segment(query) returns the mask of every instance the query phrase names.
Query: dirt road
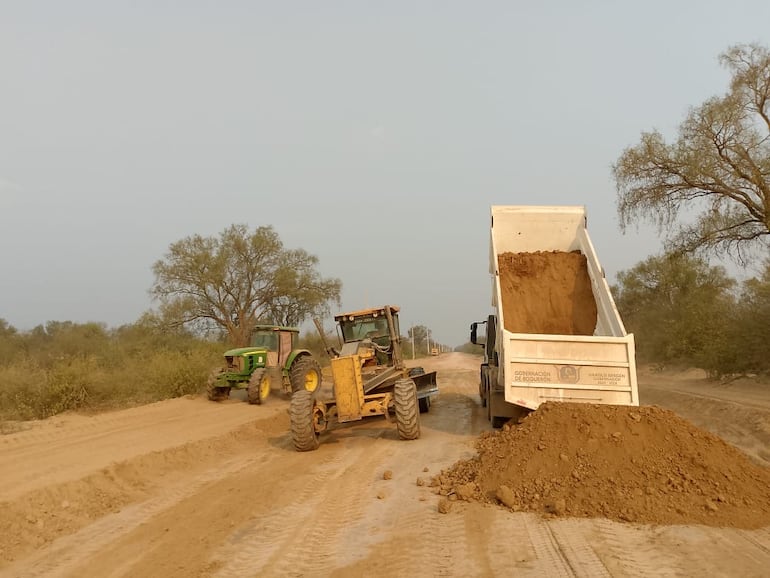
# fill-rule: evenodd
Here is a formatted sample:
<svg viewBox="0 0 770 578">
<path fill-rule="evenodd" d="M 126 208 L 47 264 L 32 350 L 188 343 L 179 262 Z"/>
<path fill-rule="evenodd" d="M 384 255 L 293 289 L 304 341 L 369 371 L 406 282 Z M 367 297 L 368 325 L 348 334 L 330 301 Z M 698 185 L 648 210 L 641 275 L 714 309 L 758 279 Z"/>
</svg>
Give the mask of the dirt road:
<svg viewBox="0 0 770 578">
<path fill-rule="evenodd" d="M 547 519 L 474 503 L 455 503 L 449 514 L 439 514 L 432 488 L 415 483 L 474 453 L 473 438 L 488 428 L 477 398 L 478 358 L 455 353 L 423 361 L 426 369 L 437 369 L 441 393 L 422 422 L 422 438 L 412 442 L 398 441 L 395 427 L 378 418 L 325 435 L 319 451 L 301 454 L 294 451 L 288 433 L 287 401 L 274 396 L 258 408 L 235 399 L 217 405 L 202 399 L 180 399 L 92 417 L 64 416 L 38 423 L 28 429 L 0 437 L 0 576 L 512 576 L 766 576 L 770 567 L 770 528 L 754 531 L 691 526 L 642 526 L 595 519 Z M 770 394 L 739 387 L 695 391 L 692 382 L 665 383 L 659 376 L 643 376 L 642 401 L 666 406 L 718 433 L 759 460 L 770 460 Z"/>
</svg>

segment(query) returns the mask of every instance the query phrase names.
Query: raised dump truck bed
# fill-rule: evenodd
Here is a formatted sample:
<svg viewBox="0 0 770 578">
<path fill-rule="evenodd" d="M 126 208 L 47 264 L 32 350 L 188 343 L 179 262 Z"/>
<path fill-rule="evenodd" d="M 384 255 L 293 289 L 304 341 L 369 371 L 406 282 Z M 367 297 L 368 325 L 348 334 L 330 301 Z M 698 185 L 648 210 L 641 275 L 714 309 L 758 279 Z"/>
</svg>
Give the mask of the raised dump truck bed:
<svg viewBox="0 0 770 578">
<path fill-rule="evenodd" d="M 586 215 L 584 207 L 546 206 L 492 206 L 491 211 L 490 262 L 493 314 L 486 320 L 485 361 L 481 368 L 480 394 L 493 424 L 499 426 L 509 417 L 517 414 L 517 407 L 535 409 L 544 401 L 565 401 L 638 406 L 638 396 L 633 335 L 626 333 L 586 228 Z M 472 341 L 478 342 L 478 322 L 472 325 Z"/>
</svg>

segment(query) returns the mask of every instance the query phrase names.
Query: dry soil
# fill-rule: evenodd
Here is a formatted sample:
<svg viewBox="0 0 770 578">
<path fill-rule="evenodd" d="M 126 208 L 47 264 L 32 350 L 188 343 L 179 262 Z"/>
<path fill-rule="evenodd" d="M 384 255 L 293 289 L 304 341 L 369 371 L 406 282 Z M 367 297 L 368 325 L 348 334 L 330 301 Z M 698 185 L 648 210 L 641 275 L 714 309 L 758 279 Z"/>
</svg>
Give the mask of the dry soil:
<svg viewBox="0 0 770 578">
<path fill-rule="evenodd" d="M 559 516 L 601 517 L 623 521 L 656 524 L 700 524 L 746 528 L 770 527 L 770 468 L 753 462 L 748 456 L 711 433 L 698 428 L 671 411 L 656 407 L 628 407 L 550 402 L 515 424 L 495 433 L 484 432 L 477 443 L 479 456 L 458 463 L 434 479 L 444 495 L 456 494 L 461 499 L 500 503 L 515 511 L 530 511 Z"/>
<path fill-rule="evenodd" d="M 597 319 L 597 310 L 588 273 L 586 258 L 579 251 L 569 252 L 548 252 L 520 253 L 503 253 L 498 256 L 498 267 L 502 298 L 505 329 L 515 333 L 528 333 L 578 335 L 593 335 Z"/>
<path fill-rule="evenodd" d="M 398 441 L 395 426 L 378 417 L 325 434 L 317 452 L 295 453 L 288 431 L 287 400 L 273 395 L 261 406 L 249 406 L 241 397 L 217 404 L 201 398 L 176 400 L 95 416 L 64 415 L 46 421 L 18 424 L 16 433 L 0 436 L 0 576 L 164 576 L 544 576 L 764 576 L 770 566 L 770 528 L 720 527 L 705 509 L 703 523 L 643 524 L 610 519 L 518 511 L 482 501 L 450 500 L 429 484 L 435 475 L 477 455 L 476 441 L 490 429 L 478 400 L 479 358 L 452 352 L 424 361 L 425 369 L 437 369 L 441 392 L 422 422 L 422 438 L 410 442 Z M 764 463 L 770 427 L 770 402 L 765 388 L 738 382 L 725 386 L 661 374 L 642 374 L 641 400 L 703 417 L 705 427 Z M 551 446 L 563 438 L 556 434 L 525 445 L 520 461 L 529 455 L 547 465 L 565 453 L 574 466 L 580 459 L 577 439 L 558 453 Z M 640 424 L 618 413 L 620 440 L 610 442 L 626 466 L 644 456 L 632 433 Z M 760 489 L 750 484 L 725 489 L 723 503 L 716 492 L 703 495 L 717 506 L 717 516 Z M 704 455 L 704 477 L 724 469 Z M 714 439 L 711 446 L 732 460 L 729 447 Z M 639 409 L 642 420 L 663 410 Z M 693 478 L 706 491 L 709 477 Z M 445 499 L 448 513 L 439 513 L 439 500 Z M 685 436 L 690 425 L 674 430 Z M 593 437 L 604 440 L 603 430 Z M 481 441 L 490 445 L 496 436 Z"/>
</svg>

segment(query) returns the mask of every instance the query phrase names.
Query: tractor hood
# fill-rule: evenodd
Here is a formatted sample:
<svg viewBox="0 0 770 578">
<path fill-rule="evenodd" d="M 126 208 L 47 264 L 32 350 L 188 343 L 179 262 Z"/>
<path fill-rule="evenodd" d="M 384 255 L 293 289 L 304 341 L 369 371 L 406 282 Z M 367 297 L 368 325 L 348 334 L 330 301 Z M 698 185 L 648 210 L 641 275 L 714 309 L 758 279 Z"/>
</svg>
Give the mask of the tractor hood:
<svg viewBox="0 0 770 578">
<path fill-rule="evenodd" d="M 224 353 L 224 356 L 228 357 L 243 356 L 255 354 L 266 354 L 268 349 L 261 347 L 246 347 L 244 348 L 238 348 L 229 350 Z"/>
</svg>

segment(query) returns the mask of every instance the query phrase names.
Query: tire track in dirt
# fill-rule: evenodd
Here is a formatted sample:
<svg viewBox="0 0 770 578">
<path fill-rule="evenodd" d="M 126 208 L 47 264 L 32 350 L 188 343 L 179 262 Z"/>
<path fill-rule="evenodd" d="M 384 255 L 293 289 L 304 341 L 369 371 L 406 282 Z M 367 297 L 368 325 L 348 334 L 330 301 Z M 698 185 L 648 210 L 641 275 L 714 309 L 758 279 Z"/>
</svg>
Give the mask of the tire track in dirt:
<svg viewBox="0 0 770 578">
<path fill-rule="evenodd" d="M 346 525 L 360 517 L 365 502 L 375 499 L 370 488 L 365 485 L 365 480 L 371 476 L 380 458 L 378 444 L 373 448 L 360 448 L 354 453 L 347 452 L 346 463 L 353 459 L 353 464 L 341 469 L 328 486 L 328 491 L 322 496 L 320 509 L 313 513 L 313 520 L 304 520 L 296 537 L 283 551 L 280 555 L 269 560 L 262 575 L 283 576 L 295 575 L 302 576 L 320 576 L 329 575 L 338 562 L 336 553 L 345 550 L 339 546 L 339 535 Z"/>
<path fill-rule="evenodd" d="M 766 576 L 770 563 L 770 529 L 754 530 L 742 530 L 701 526 L 650 526 L 628 525 L 601 519 L 591 520 L 596 533 L 596 552 L 613 575 L 637 577 L 658 576 L 736 576 L 736 555 L 740 558 L 740 574 L 746 576 Z"/>
<path fill-rule="evenodd" d="M 751 564 L 758 570 L 763 569 L 766 577 L 770 568 L 770 541 L 768 537 L 768 528 L 758 531 L 753 531 L 734 529 L 724 529 L 718 533 L 710 529 L 708 531 L 715 544 L 721 547 L 713 548 L 708 557 L 713 556 L 715 552 L 720 552 L 724 555 L 718 556 L 721 564 L 728 554 L 738 552 L 742 553 L 744 564 Z"/>
<path fill-rule="evenodd" d="M 276 405 L 258 413 L 251 407 L 238 407 L 240 402 L 216 404 L 199 399 L 180 398 L 138 408 L 133 408 L 95 416 L 63 416 L 46 421 L 32 429 L 0 437 L 0 500 L 11 500 L 31 491 L 50 485 L 76 480 L 118 461 L 125 461 L 153 451 L 160 451 L 225 433 L 250 422 L 274 415 L 286 407 L 285 403 Z"/>
<path fill-rule="evenodd" d="M 119 539 L 110 526 L 116 518 L 130 532 L 131 524 L 127 514 L 140 508 L 138 515 L 150 516 L 175 500 L 183 499 L 189 492 L 186 486 L 196 487 L 221 477 L 220 468 L 227 475 L 232 475 L 250 463 L 263 464 L 270 457 L 253 451 L 265 445 L 265 435 L 284 428 L 288 418 L 279 413 L 232 430 L 224 434 L 157 452 L 151 452 L 123 462 L 119 462 L 79 480 L 53 485 L 27 493 L 18 500 L 4 503 L 4 515 L 0 522 L 0 555 L 8 561 L 18 560 L 14 567 L 23 567 L 27 562 L 39 564 L 50 548 L 55 547 L 63 537 L 89 531 L 93 524 L 99 525 L 98 534 L 109 534 Z M 37 543 L 41 549 L 31 558 L 19 559 L 31 550 Z M 153 495 L 168 496 L 169 500 L 152 499 Z M 94 539 L 88 538 L 83 544 L 92 543 Z"/>
<path fill-rule="evenodd" d="M 80 574 L 74 570 L 86 559 L 93 558 L 98 553 L 114 542 L 133 531 L 146 521 L 196 493 L 200 488 L 224 476 L 234 475 L 258 461 L 263 461 L 255 458 L 245 460 L 240 458 L 230 461 L 197 477 L 188 478 L 171 488 L 167 488 L 160 496 L 125 508 L 117 513 L 106 516 L 76 533 L 57 540 L 38 554 L 23 561 L 23 570 L 13 566 L 0 573 L 0 576 L 51 577 L 67 576 L 74 572 L 75 577 Z"/>
<path fill-rule="evenodd" d="M 677 559 L 668 552 L 660 551 L 647 539 L 650 535 L 643 531 L 635 533 L 633 526 L 629 527 L 619 523 L 603 519 L 594 519 L 593 524 L 598 544 L 597 549 L 602 559 L 613 575 L 636 577 L 658 576 L 663 577 L 687 575 L 686 569 L 681 567 Z"/>
<path fill-rule="evenodd" d="M 423 437 L 413 442 L 397 442 L 393 445 L 380 444 L 387 450 L 379 456 L 379 473 L 368 492 L 370 502 L 362 504 L 358 519 L 344 530 L 340 537 L 338 550 L 341 554 L 332 575 L 340 577 L 357 576 L 371 572 L 374 567 L 378 576 L 401 576 L 422 575 L 443 576 L 462 575 L 469 576 L 477 574 L 476 561 L 468 555 L 469 549 L 479 547 L 476 543 L 469 542 L 465 519 L 461 516 L 446 516 L 438 513 L 436 506 L 438 498 L 427 486 L 418 487 L 415 482 L 419 476 L 426 482 L 431 474 L 423 470 L 430 465 L 430 471 L 438 471 L 459 456 L 470 453 L 470 448 L 451 443 L 452 435 L 434 428 L 441 425 L 444 420 L 462 419 L 452 412 L 439 418 L 424 420 Z M 380 473 L 391 468 L 392 479 L 383 480 Z M 383 499 L 372 499 L 378 493 Z"/>
<path fill-rule="evenodd" d="M 302 490 L 293 494 L 290 503 L 280 508 L 271 510 L 267 515 L 258 517 L 252 522 L 237 529 L 227 540 L 227 546 L 215 552 L 210 559 L 210 566 L 219 568 L 213 575 L 224 578 L 259 575 L 272 559 L 280 557 L 280 553 L 294 541 L 299 528 L 308 523 L 308 516 L 316 513 L 319 505 L 327 496 L 320 489 L 328 485 L 331 479 L 337 477 L 342 457 L 338 452 L 312 473 L 294 481 L 301 483 Z M 303 458 L 305 454 L 293 454 L 295 463 Z"/>
<path fill-rule="evenodd" d="M 0 571 L 0 576 L 163 576 L 167 578 L 226 576 L 334 576 L 341 578 L 408 576 L 765 576 L 770 565 L 770 528 L 754 531 L 688 526 L 641 526 L 594 519 L 548 519 L 482 504 L 455 502 L 449 514 L 439 514 L 433 488 L 416 485 L 417 476 L 426 480 L 456 461 L 474 455 L 473 442 L 480 431 L 488 429 L 476 395 L 478 372 L 459 367 L 452 354 L 424 362 L 427 371 L 434 362 L 447 365 L 439 375 L 440 392 L 429 414 L 422 414 L 422 438 L 412 442 L 398 441 L 394 425 L 377 418 L 331 432 L 318 451 L 305 454 L 293 452 L 284 403 L 262 408 L 271 410 L 259 431 L 234 426 L 255 409 L 230 403 L 209 406 L 189 400 L 170 408 L 188 416 L 168 427 L 189 428 L 172 439 L 190 447 L 175 449 L 140 448 L 144 453 L 124 466 L 113 463 L 101 477 L 121 496 L 123 482 L 138 483 L 140 504 L 120 505 L 122 512 L 104 511 L 101 518 Z M 134 425 L 112 439 L 116 453 L 132 442 L 132 430 L 154 427 L 146 418 L 161 420 L 165 410 L 143 413 L 138 407 L 135 416 L 118 425 Z M 79 415 L 72 425 L 84 433 L 80 457 L 87 457 L 89 440 L 103 428 L 78 422 Z M 56 441 L 55 431 L 42 433 L 42 444 Z M 678 403 L 692 403 L 695 398 L 676 393 Z M 5 444 L 0 436 L 0 455 L 19 441 Z M 201 443 L 190 441 L 197 436 L 206 437 Z"/>
<path fill-rule="evenodd" d="M 381 458 L 381 468 L 387 468 L 392 463 L 393 479 L 388 481 L 375 481 L 375 487 L 383 492 L 384 498 L 365 504 L 365 511 L 357 523 L 350 525 L 341 536 L 340 558 L 332 577 L 355 577 L 369 573 L 375 568 L 378 576 L 456 576 L 493 575 L 486 570 L 497 567 L 493 562 L 486 566 L 484 549 L 487 542 L 477 540 L 478 521 L 459 515 L 438 513 L 436 506 L 439 499 L 427 486 L 419 487 L 415 483 L 419 476 L 427 483 L 431 476 L 460 458 L 467 458 L 475 453 L 468 433 L 475 434 L 488 427 L 483 420 L 478 419 L 478 404 L 466 392 L 476 388 L 472 381 L 478 377 L 477 371 L 461 370 L 439 375 L 441 393 L 433 404 L 430 413 L 421 415 L 423 435 L 418 441 L 406 443 L 400 442 Z"/>
<path fill-rule="evenodd" d="M 176 398 L 141 406 L 92 415 L 70 414 L 61 414 L 44 420 L 28 422 L 29 428 L 0 436 L 0 445 L 10 447 L 27 445 L 32 447 L 46 441 L 61 441 L 62 434 L 74 439 L 88 438 L 93 430 L 102 430 L 99 437 L 116 432 L 136 429 L 137 421 L 152 423 L 172 423 L 202 416 L 211 417 L 227 416 L 229 422 L 234 417 L 233 408 L 243 402 L 232 400 L 214 404 L 202 399 L 192 398 Z M 241 413 L 251 411 L 244 407 Z M 260 416 L 253 415 L 254 419 Z"/>
<path fill-rule="evenodd" d="M 558 552 L 559 556 L 565 560 L 571 571 L 576 576 L 598 577 L 610 576 L 610 574 L 592 546 L 586 539 L 585 526 L 585 520 L 549 520 L 537 519 L 536 522 L 544 527 L 549 532 L 551 540 Z"/>
<path fill-rule="evenodd" d="M 742 407 L 750 408 L 766 412 L 770 412 L 770 404 L 758 403 L 754 401 L 744 400 L 739 401 L 715 395 L 711 395 L 699 392 L 697 393 L 690 391 L 673 388 L 663 388 L 653 386 L 654 389 L 675 393 L 682 395 L 694 397 L 717 402 L 724 404 L 736 405 Z"/>
<path fill-rule="evenodd" d="M 364 575 L 377 567 L 376 574 L 383 577 L 396 577 L 422 575 L 431 576 L 476 576 L 473 559 L 467 556 L 465 519 L 459 515 L 447 516 L 437 513 L 433 500 L 410 505 L 400 502 L 391 506 L 400 512 L 387 525 L 380 527 L 370 513 L 364 518 L 364 522 L 356 525 L 352 533 L 359 535 L 354 553 L 348 552 L 348 560 L 355 554 L 357 559 L 340 568 L 344 560 L 340 560 L 337 570 L 332 575 L 340 578 Z"/>
<path fill-rule="evenodd" d="M 770 558 L 770 527 L 754 531 L 742 530 L 738 530 L 739 535 L 753 546 L 761 551 Z"/>
<path fill-rule="evenodd" d="M 466 526 L 468 532 L 484 545 L 483 551 L 475 557 L 484 562 L 479 570 L 480 575 L 485 576 L 526 575 L 534 569 L 533 559 L 535 555 L 526 530 L 520 523 L 510 524 L 511 513 L 497 508 L 476 504 L 469 504 L 469 510 L 472 519 Z"/>
<path fill-rule="evenodd" d="M 702 428 L 712 432 L 743 451 L 764 465 L 770 465 L 770 410 L 758 404 L 745 403 L 723 399 L 714 396 L 697 394 L 689 391 L 647 386 L 640 395 L 645 404 L 653 404 L 670 409 Z"/>
<path fill-rule="evenodd" d="M 338 431 L 330 435 L 345 436 L 343 448 L 326 448 L 334 452 L 331 460 L 324 463 L 321 474 L 312 480 L 298 479 L 304 490 L 290 504 L 256 523 L 238 530 L 229 541 L 231 545 L 215 553 L 214 566 L 218 560 L 227 560 L 214 574 L 219 577 L 252 575 L 269 576 L 316 576 L 329 575 L 340 563 L 340 556 L 350 550 L 347 532 L 351 526 L 361 522 L 367 510 L 367 503 L 376 502 L 375 480 L 382 475 L 382 462 L 404 443 L 393 439 L 382 439 L 382 434 L 376 431 L 386 422 L 376 420 L 350 428 L 346 433 Z M 308 460 L 308 454 L 294 454 L 299 463 Z M 273 527 L 278 527 L 278 534 L 264 531 Z M 353 536 L 354 541 L 362 540 L 362 536 L 358 533 Z"/>
<path fill-rule="evenodd" d="M 569 577 L 577 575 L 571 563 L 551 528 L 533 515 L 523 515 L 522 519 L 535 552 L 536 562 L 535 575 L 563 576 Z"/>
<path fill-rule="evenodd" d="M 305 476 L 295 476 L 299 468 L 296 453 L 279 448 L 260 447 L 250 465 L 233 473 L 212 471 L 214 479 L 165 509 L 145 519 L 143 523 L 118 539 L 71 573 L 72 577 L 113 575 L 118 576 L 209 576 L 224 565 L 223 559 L 212 557 L 225 543 L 229 546 L 241 528 L 255 528 L 265 531 L 260 521 L 272 518 L 276 511 L 290 512 L 290 504 L 302 509 L 303 504 L 294 500 L 304 487 L 310 493 L 313 488 L 307 481 L 324 482 L 326 474 L 318 474 L 318 467 L 324 468 L 320 456 L 315 456 L 305 469 L 314 474 L 309 481 Z M 248 575 L 259 562 L 244 552 L 243 574 Z M 285 520 L 276 517 L 267 531 L 283 532 Z M 335 463 L 329 463 L 328 472 L 334 471 Z M 122 567 L 116 567 L 116 561 L 124 561 Z"/>
</svg>

